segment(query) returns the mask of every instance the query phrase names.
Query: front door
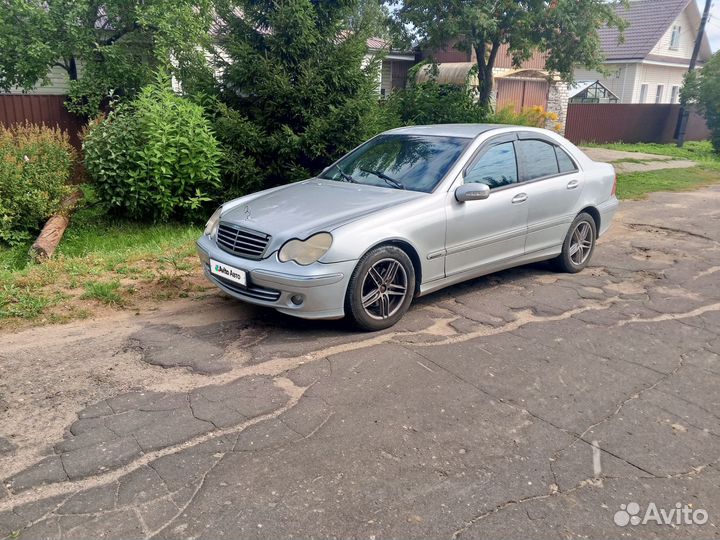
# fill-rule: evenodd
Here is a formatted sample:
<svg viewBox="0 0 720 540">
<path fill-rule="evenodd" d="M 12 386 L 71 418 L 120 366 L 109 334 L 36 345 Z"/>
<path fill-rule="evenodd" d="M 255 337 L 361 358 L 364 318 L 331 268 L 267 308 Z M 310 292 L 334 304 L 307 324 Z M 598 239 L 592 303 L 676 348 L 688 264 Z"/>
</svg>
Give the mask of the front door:
<svg viewBox="0 0 720 540">
<path fill-rule="evenodd" d="M 460 203 L 455 198 L 454 189 L 448 193 L 447 204 L 446 260 L 445 268 L 447 277 L 490 266 L 501 261 L 522 255 L 524 250 L 528 212 L 527 196 L 524 186 L 519 182 L 514 136 L 489 141 L 480 151 L 464 172 L 463 183 L 485 183 L 491 188 L 488 199 Z"/>
</svg>

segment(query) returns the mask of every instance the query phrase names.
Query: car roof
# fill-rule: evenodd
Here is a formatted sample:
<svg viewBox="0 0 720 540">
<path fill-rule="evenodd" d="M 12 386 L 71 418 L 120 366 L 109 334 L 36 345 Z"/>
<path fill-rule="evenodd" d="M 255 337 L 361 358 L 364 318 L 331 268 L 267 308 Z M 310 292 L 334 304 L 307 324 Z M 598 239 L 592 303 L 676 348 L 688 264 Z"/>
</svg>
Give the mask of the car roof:
<svg viewBox="0 0 720 540">
<path fill-rule="evenodd" d="M 387 134 L 419 135 L 452 137 L 475 138 L 485 132 L 500 128 L 513 127 L 508 125 L 496 124 L 438 124 L 436 125 L 426 125 L 402 127 L 387 131 Z"/>
</svg>

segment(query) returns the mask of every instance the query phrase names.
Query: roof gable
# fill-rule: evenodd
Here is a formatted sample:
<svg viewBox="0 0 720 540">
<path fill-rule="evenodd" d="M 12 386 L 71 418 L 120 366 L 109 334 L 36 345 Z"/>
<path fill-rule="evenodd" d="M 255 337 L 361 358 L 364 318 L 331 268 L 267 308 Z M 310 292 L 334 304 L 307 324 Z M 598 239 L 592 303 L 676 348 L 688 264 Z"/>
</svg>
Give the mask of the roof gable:
<svg viewBox="0 0 720 540">
<path fill-rule="evenodd" d="M 693 0 L 634 0 L 626 7 L 621 5 L 616 8 L 617 14 L 629 23 L 624 33 L 624 42 L 618 45 L 619 31 L 615 28 L 605 27 L 599 31 L 601 46 L 607 60 L 643 59 L 647 57 L 670 26 L 690 4 Z"/>
</svg>

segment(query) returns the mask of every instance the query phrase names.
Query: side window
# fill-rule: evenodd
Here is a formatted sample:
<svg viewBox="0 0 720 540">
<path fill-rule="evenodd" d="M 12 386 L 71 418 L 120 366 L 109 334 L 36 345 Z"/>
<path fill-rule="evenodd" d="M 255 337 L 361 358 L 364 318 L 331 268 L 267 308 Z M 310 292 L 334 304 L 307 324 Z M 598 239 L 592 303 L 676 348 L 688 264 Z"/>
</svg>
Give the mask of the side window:
<svg viewBox="0 0 720 540">
<path fill-rule="evenodd" d="M 520 140 L 519 145 L 524 167 L 524 176 L 523 181 L 527 181 L 543 177 L 555 175 L 559 174 L 558 162 L 553 145 L 539 140 Z"/>
<path fill-rule="evenodd" d="M 563 149 L 559 147 L 555 147 L 556 154 L 561 175 L 577 171 L 578 169 L 575 163 L 572 159 Z"/>
<path fill-rule="evenodd" d="M 464 180 L 465 183 L 482 183 L 486 184 L 491 188 L 498 188 L 518 182 L 517 165 L 514 146 L 512 142 L 508 142 L 495 145 L 491 147 L 481 155 L 477 162 L 472 165 L 466 172 Z"/>
</svg>

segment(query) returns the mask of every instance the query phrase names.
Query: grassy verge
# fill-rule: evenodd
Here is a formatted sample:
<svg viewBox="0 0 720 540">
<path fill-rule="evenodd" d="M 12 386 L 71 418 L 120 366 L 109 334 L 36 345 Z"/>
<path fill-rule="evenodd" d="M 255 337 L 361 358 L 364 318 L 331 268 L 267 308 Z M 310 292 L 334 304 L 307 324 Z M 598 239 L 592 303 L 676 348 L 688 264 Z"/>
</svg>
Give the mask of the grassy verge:
<svg viewBox="0 0 720 540">
<path fill-rule="evenodd" d="M 618 197 L 622 199 L 641 199 L 651 192 L 666 191 L 686 191 L 714 184 L 720 183 L 720 157 L 714 153 L 712 145 L 709 141 L 690 141 L 680 148 L 673 144 L 640 143 L 630 144 L 623 143 L 603 144 L 589 144 L 584 146 L 598 147 L 628 152 L 633 152 L 669 156 L 675 159 L 691 160 L 699 163 L 696 167 L 681 169 L 667 169 L 644 172 L 622 173 L 618 175 Z M 630 157 L 619 160 L 613 163 L 643 163 L 642 159 L 635 159 Z"/>
<path fill-rule="evenodd" d="M 77 211 L 54 259 L 41 265 L 31 263 L 27 257 L 28 245 L 0 249 L 0 327 L 18 327 L 33 323 L 60 322 L 87 317 L 110 308 L 137 308 L 159 300 L 189 296 L 206 290 L 207 286 L 200 274 L 194 249 L 194 243 L 201 233 L 200 227 L 183 224 L 152 225 L 112 221 L 93 209 L 84 209 Z"/>
<path fill-rule="evenodd" d="M 642 199 L 652 192 L 665 191 L 686 191 L 714 184 L 720 183 L 720 166 L 713 166 L 699 165 L 695 167 L 684 169 L 666 169 L 646 172 L 624 173 L 618 175 L 618 181 L 617 194 L 619 199 Z"/>
<path fill-rule="evenodd" d="M 681 149 L 674 144 L 640 143 L 622 143 L 600 144 L 590 143 L 581 145 L 583 146 L 604 148 L 629 152 L 635 152 L 669 156 L 675 159 L 685 159 L 700 162 L 718 162 L 718 157 L 713 151 L 713 147 L 709 141 L 691 141 L 686 143 Z"/>
</svg>

